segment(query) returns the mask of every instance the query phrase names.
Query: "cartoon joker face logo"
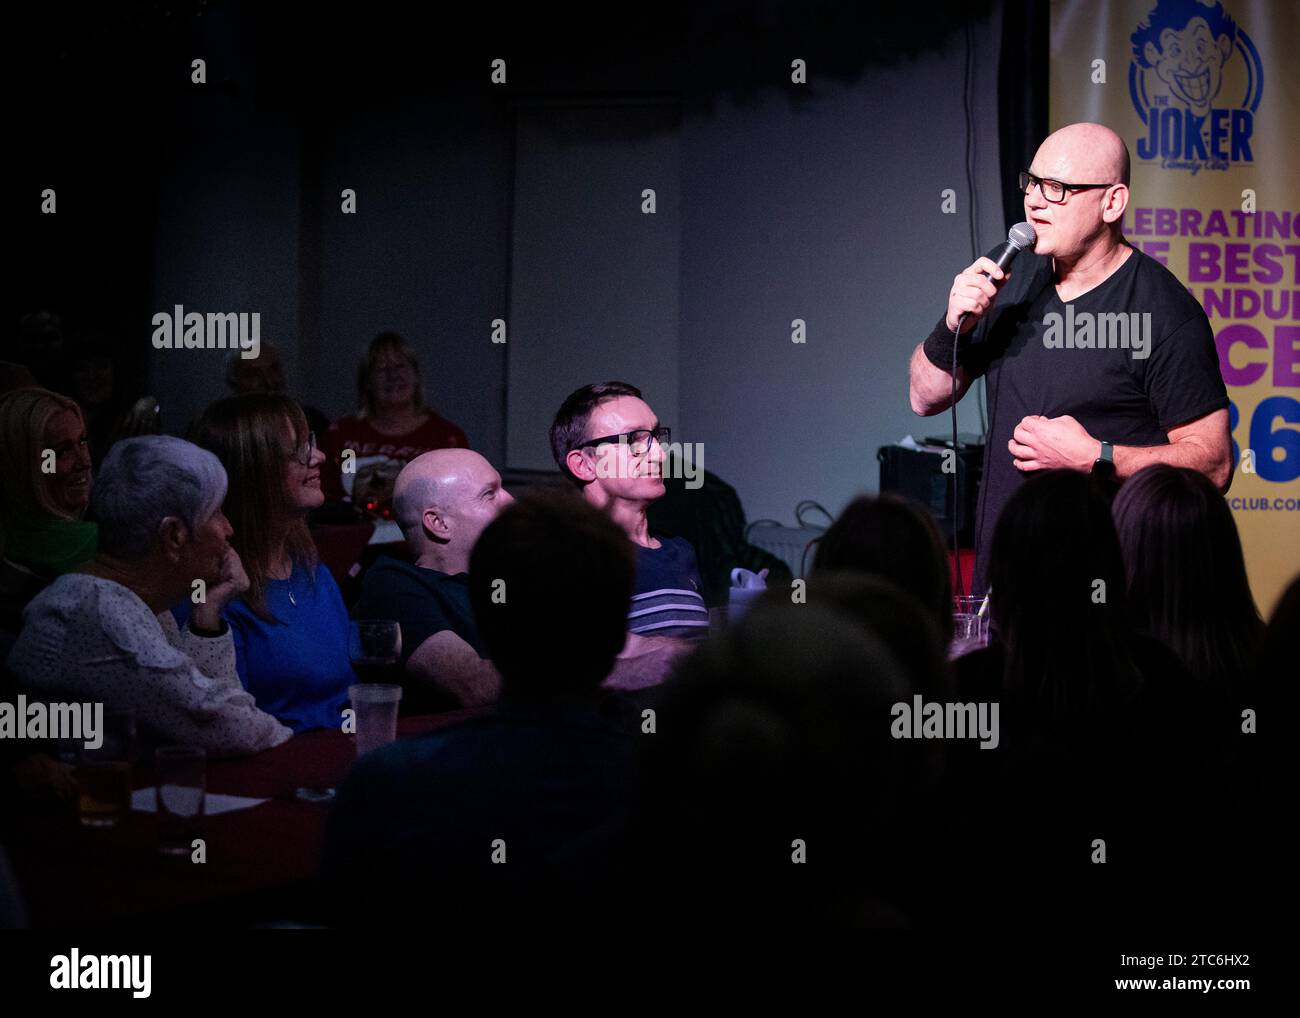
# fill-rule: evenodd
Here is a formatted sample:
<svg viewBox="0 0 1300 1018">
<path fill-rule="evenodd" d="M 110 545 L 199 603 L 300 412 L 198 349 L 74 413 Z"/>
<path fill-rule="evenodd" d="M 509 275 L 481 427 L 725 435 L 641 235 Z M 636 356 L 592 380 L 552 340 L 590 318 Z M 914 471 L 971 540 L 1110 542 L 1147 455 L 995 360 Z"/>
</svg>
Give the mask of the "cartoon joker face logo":
<svg viewBox="0 0 1300 1018">
<path fill-rule="evenodd" d="M 1213 35 L 1205 19 L 1198 17 L 1193 19 L 1180 31 L 1167 27 L 1160 33 L 1160 49 L 1149 41 L 1144 48 L 1144 57 L 1173 95 L 1182 100 L 1198 116 L 1206 115 L 1214 98 L 1222 87 L 1223 66 L 1232 54 L 1232 42 L 1226 34 Z"/>
</svg>

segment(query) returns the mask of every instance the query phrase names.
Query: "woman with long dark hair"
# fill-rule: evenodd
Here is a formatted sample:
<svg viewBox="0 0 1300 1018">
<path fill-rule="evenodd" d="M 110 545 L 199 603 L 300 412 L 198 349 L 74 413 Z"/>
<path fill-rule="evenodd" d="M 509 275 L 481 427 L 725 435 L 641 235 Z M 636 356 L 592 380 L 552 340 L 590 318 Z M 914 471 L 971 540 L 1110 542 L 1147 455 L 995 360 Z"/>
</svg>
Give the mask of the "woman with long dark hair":
<svg viewBox="0 0 1300 1018">
<path fill-rule="evenodd" d="M 1228 503 L 1211 481 L 1197 471 L 1157 463 L 1138 472 L 1123 485 L 1112 507 L 1125 567 L 1128 601 L 1135 624 L 1174 649 L 1207 695 L 1237 697 L 1249 681 L 1265 628 L 1251 594 L 1239 537 Z"/>
<path fill-rule="evenodd" d="M 818 540 L 813 566 L 813 573 L 840 571 L 872 574 L 886 579 L 914 596 L 935 623 L 942 647 L 946 651 L 953 634 L 953 611 L 952 590 L 947 551 L 937 525 L 927 510 L 918 503 L 896 495 L 885 493 L 876 496 L 859 496 L 849 503 L 830 527 Z"/>
<path fill-rule="evenodd" d="M 1189 840 L 1196 811 L 1189 800 L 1220 763 L 1204 750 L 1207 728 L 1192 682 L 1172 651 L 1134 629 L 1128 612 L 1122 556 L 1107 497 L 1090 475 L 1065 469 L 1031 473 L 1010 498 L 996 522 L 988 567 L 993 634 L 990 645 L 956 660 L 958 700 L 1000 704 L 999 747 L 993 752 L 954 742 L 948 803 L 971 838 L 963 847 L 973 874 L 997 873 L 1027 923 L 1068 910 L 1080 923 L 1101 922 L 1139 888 L 1155 896 L 1159 881 L 1185 879 L 1168 857 Z M 1153 810 L 1148 792 L 1159 789 L 1161 807 Z M 1108 856 L 1121 865 L 1090 868 Z M 1104 869 L 1110 880 L 1092 877 Z"/>
<path fill-rule="evenodd" d="M 232 540 L 248 575 L 248 592 L 228 606 L 224 614 L 234 633 L 240 679 L 259 705 L 295 731 L 338 726 L 350 683 L 356 682 L 348 654 L 348 616 L 336 582 L 320 561 L 306 523 L 306 514 L 323 503 L 320 474 L 324 457 L 298 403 L 282 394 L 261 393 L 227 397 L 208 406 L 191 435 L 196 443 L 218 455 L 231 480 L 223 511 L 236 529 Z"/>
<path fill-rule="evenodd" d="M 990 606 L 994 639 L 993 655 L 1001 655 L 1001 689 L 1042 720 L 1081 722 L 1118 709 L 1134 700 L 1144 686 L 1141 657 L 1166 657 L 1148 642 L 1136 641 L 1127 610 L 1123 563 L 1107 500 L 1089 476 L 1072 471 L 1046 471 L 1027 478 L 1004 508 L 995 526 L 989 566 Z"/>
</svg>

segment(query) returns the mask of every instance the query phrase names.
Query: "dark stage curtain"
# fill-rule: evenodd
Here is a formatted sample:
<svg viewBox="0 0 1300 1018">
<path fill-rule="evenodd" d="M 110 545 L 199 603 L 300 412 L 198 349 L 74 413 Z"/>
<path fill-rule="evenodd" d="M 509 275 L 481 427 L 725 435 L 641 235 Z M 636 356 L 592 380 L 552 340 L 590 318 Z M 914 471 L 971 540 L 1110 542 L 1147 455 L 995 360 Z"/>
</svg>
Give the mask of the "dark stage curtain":
<svg viewBox="0 0 1300 1018">
<path fill-rule="evenodd" d="M 1023 219 L 1023 197 L 1016 189 L 1017 173 L 1027 167 L 1037 147 L 1048 133 L 1049 82 L 1048 78 L 1050 6 L 1045 0 L 1005 0 L 1004 4 L 998 84 L 999 145 L 1005 224 L 1007 228 Z"/>
</svg>

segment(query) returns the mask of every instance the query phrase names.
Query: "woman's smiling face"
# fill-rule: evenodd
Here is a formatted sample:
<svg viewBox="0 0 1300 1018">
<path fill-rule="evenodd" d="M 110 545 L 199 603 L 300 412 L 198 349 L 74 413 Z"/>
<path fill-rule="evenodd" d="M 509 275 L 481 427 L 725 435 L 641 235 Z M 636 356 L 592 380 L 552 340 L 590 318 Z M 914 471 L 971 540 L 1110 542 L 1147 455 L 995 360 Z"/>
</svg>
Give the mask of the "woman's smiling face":
<svg viewBox="0 0 1300 1018">
<path fill-rule="evenodd" d="M 80 415 L 72 410 L 61 410 L 49 419 L 43 436 L 42 459 L 47 461 L 46 450 L 52 450 L 54 455 L 53 473 L 42 472 L 38 481 L 44 485 L 48 501 L 61 512 L 76 519 L 82 516 L 89 502 L 92 484 L 91 461 L 85 425 Z"/>
</svg>

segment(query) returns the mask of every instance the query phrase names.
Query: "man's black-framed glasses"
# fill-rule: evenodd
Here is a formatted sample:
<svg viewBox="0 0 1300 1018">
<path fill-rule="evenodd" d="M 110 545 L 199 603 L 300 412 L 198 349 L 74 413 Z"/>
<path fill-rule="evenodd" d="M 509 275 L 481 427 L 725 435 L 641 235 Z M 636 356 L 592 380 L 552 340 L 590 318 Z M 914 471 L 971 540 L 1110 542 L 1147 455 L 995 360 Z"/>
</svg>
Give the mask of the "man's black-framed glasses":
<svg viewBox="0 0 1300 1018">
<path fill-rule="evenodd" d="M 667 444 L 671 437 L 671 429 L 667 427 L 660 427 L 653 429 L 640 429 L 617 435 L 606 436 L 592 439 L 582 443 L 580 448 L 584 448 L 625 441 L 631 454 L 638 456 L 645 455 L 649 450 L 652 439 L 659 443 L 661 447 Z"/>
<path fill-rule="evenodd" d="M 1067 192 L 1104 188 L 1115 185 L 1111 183 L 1069 183 L 1051 179 L 1040 178 L 1023 169 L 1019 175 L 1019 190 L 1026 195 L 1037 184 L 1045 200 L 1054 203 L 1060 203 L 1064 201 Z"/>
</svg>

